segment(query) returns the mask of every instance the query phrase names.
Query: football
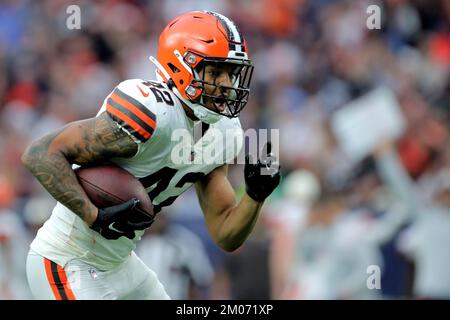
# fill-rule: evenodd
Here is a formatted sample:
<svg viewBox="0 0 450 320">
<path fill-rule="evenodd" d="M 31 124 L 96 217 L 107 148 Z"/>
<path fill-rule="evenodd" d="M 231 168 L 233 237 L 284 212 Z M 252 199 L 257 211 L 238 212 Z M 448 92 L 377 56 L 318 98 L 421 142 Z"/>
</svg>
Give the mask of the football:
<svg viewBox="0 0 450 320">
<path fill-rule="evenodd" d="M 123 203 L 134 197 L 140 200 L 139 205 L 131 212 L 130 221 L 143 221 L 154 218 L 153 206 L 149 197 L 145 189 L 139 180 L 126 170 L 114 164 L 109 163 L 97 166 L 92 166 L 80 167 L 74 170 L 80 184 L 93 204 L 99 208 L 103 208 Z"/>
</svg>

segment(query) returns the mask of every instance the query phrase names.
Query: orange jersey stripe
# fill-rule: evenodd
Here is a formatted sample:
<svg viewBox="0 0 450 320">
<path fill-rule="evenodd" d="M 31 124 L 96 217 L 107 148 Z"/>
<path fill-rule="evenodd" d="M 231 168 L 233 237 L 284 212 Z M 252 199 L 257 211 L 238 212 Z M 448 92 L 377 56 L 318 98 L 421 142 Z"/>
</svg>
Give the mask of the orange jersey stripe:
<svg viewBox="0 0 450 320">
<path fill-rule="evenodd" d="M 59 276 L 65 292 L 67 296 L 68 300 L 76 300 L 76 299 L 70 286 L 67 280 L 66 274 L 63 268 L 58 265 L 57 268 Z"/>
<path fill-rule="evenodd" d="M 122 98 L 115 93 L 113 92 L 110 97 L 113 100 L 132 112 L 148 125 L 154 129 L 156 128 L 156 124 L 154 120 L 149 117 L 144 113 L 137 107 L 132 104 L 128 101 Z"/>
<path fill-rule="evenodd" d="M 145 138 L 148 139 L 151 137 L 151 134 L 145 130 L 138 124 L 130 118 L 118 110 L 116 109 L 108 103 L 107 104 L 107 108 L 106 106 L 107 111 L 113 114 L 124 121 L 131 127 Z"/>
<path fill-rule="evenodd" d="M 45 269 L 47 278 L 56 300 L 62 300 L 62 298 L 59 292 L 54 279 L 51 268 L 51 262 L 49 259 L 45 258 L 44 257 L 45 265 Z"/>
</svg>

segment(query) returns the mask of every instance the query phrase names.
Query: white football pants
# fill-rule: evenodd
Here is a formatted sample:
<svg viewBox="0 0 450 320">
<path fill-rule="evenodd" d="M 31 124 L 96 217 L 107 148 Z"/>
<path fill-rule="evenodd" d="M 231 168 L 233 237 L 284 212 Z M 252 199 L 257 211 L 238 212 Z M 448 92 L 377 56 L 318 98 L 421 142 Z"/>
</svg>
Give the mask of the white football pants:
<svg viewBox="0 0 450 320">
<path fill-rule="evenodd" d="M 93 267 L 85 263 L 75 259 L 68 262 L 64 268 L 30 250 L 28 254 L 26 270 L 29 285 L 34 298 L 40 300 L 112 300 L 116 299 L 133 300 L 149 300 L 151 299 L 162 300 L 170 299 L 163 286 L 159 281 L 156 274 L 151 270 L 138 258 L 134 252 L 120 265 L 113 270 L 105 271 L 100 271 Z"/>
</svg>

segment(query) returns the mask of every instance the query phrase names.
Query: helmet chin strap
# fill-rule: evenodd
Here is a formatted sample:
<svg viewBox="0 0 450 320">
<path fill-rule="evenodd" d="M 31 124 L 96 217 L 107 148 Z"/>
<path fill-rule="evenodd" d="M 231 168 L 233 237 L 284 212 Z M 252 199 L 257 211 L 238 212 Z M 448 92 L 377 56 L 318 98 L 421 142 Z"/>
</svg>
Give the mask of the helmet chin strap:
<svg viewBox="0 0 450 320">
<path fill-rule="evenodd" d="M 172 90 L 177 97 L 190 108 L 192 109 L 195 116 L 201 121 L 208 124 L 213 124 L 217 122 L 221 119 L 222 115 L 212 111 L 205 107 L 201 105 L 194 103 L 183 97 L 177 88 L 173 85 Z M 149 59 L 164 76 L 167 80 L 165 81 L 170 81 L 171 77 L 157 60 L 157 59 L 150 55 Z M 156 77 L 160 80 L 164 80 L 158 72 L 156 72 Z"/>
</svg>

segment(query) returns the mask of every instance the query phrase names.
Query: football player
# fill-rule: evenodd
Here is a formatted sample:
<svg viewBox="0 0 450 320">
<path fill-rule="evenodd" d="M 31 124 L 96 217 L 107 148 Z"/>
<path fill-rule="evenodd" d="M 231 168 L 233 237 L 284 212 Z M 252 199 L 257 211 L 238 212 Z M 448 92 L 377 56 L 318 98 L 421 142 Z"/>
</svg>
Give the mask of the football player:
<svg viewBox="0 0 450 320">
<path fill-rule="evenodd" d="M 242 131 L 237 117 L 247 102 L 253 68 L 243 36 L 232 20 L 215 12 L 197 11 L 183 14 L 169 23 L 160 35 L 157 59 L 150 58 L 157 68 L 157 81 L 135 79 L 123 81 L 108 95 L 96 117 L 72 123 L 32 143 L 23 154 L 21 161 L 58 202 L 50 218 L 38 232 L 30 247 L 27 263 L 27 276 L 34 297 L 38 299 L 165 299 L 169 298 L 154 272 L 145 266 L 132 250 L 152 221 L 113 223 L 120 220 L 139 203 L 135 198 L 121 205 L 105 208 L 95 208 L 78 182 L 73 170 L 74 165 L 87 165 L 110 161 L 124 168 L 140 180 L 148 192 L 156 213 L 173 202 L 183 192 L 194 184 L 209 232 L 217 245 L 227 251 L 234 251 L 244 242 L 253 228 L 264 200 L 280 184 L 279 166 L 266 175 L 261 169 L 269 165 L 266 161 L 247 161 L 244 169 L 246 193 L 237 205 L 234 192 L 227 178 L 227 163 L 234 158 L 242 145 Z M 209 146 L 222 142 L 207 136 L 218 132 L 227 138 L 226 144 L 220 143 L 221 152 L 217 152 L 214 161 L 173 161 L 171 153 L 177 142 L 171 138 L 171 133 L 181 128 L 192 133 L 196 124 L 201 124 L 203 136 L 191 145 L 193 156 L 215 157 L 211 153 L 204 155 Z M 231 147 L 229 141 L 240 141 L 238 148 Z"/>
</svg>

